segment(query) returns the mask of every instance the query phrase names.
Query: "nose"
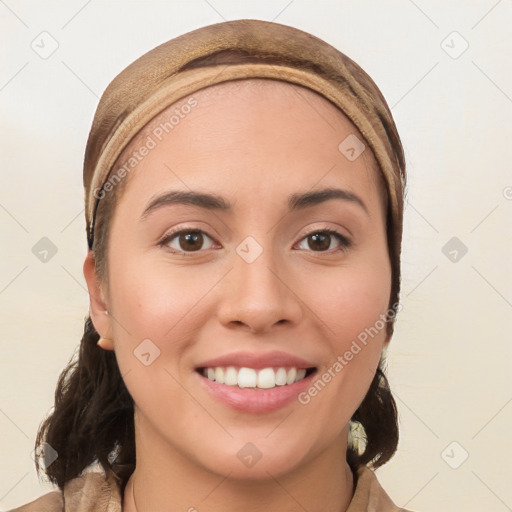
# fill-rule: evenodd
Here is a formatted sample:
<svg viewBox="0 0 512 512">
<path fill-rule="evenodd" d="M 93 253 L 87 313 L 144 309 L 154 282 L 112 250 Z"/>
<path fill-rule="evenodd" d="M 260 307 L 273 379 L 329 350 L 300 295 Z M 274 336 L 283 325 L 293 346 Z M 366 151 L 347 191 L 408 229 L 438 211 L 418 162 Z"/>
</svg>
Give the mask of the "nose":
<svg viewBox="0 0 512 512">
<path fill-rule="evenodd" d="M 301 301 L 294 291 L 293 276 L 283 268 L 276 269 L 276 262 L 271 250 L 266 250 L 254 261 L 249 263 L 237 255 L 234 256 L 234 266 L 225 279 L 222 289 L 222 295 L 218 311 L 219 320 L 227 327 L 242 326 L 254 333 L 262 333 L 269 332 L 274 326 L 287 324 L 296 325 L 301 319 L 303 310 Z M 280 268 L 285 264 L 280 261 Z"/>
</svg>

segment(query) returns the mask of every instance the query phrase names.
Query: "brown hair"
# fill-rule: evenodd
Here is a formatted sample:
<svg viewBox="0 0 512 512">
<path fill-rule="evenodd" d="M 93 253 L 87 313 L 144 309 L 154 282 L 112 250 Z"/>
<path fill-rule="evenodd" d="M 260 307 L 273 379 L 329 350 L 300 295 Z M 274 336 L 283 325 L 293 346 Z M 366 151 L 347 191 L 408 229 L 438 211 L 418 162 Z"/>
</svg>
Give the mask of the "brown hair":
<svg viewBox="0 0 512 512">
<path fill-rule="evenodd" d="M 59 377 L 55 394 L 54 412 L 40 425 L 35 444 L 37 450 L 41 449 L 46 441 L 59 455 L 48 467 L 41 468 L 36 458 L 37 472 L 44 471 L 51 481 L 63 489 L 66 482 L 78 476 L 92 463 L 99 462 L 106 471 L 111 470 L 119 476 L 123 489 L 136 464 L 134 416 L 134 404 L 120 373 L 114 352 L 101 349 L 96 344 L 100 337 L 87 316 L 77 361 L 71 361 Z M 349 444 L 346 459 L 354 471 L 365 465 L 377 467 L 387 462 L 396 450 L 398 442 L 397 408 L 389 387 L 382 358 L 365 397 L 353 415 L 352 422 L 360 425 L 364 440 L 364 449 L 359 451 Z M 116 204 L 128 180 L 124 179 L 98 202 L 95 219 L 92 249 L 99 279 L 108 281 L 107 254 L 109 231 Z M 396 312 L 400 283 L 400 256 L 399 251 L 402 225 L 403 189 L 399 188 L 398 221 L 393 224 L 391 210 L 388 204 L 387 221 L 388 248 L 392 265 L 392 287 L 389 307 Z M 389 118 L 380 118 L 396 160 L 397 183 L 405 185 L 405 162 L 403 150 L 396 127 L 389 113 Z M 188 68 L 220 64 L 238 63 L 256 58 L 236 51 L 223 51 L 187 64 Z M 376 87 L 370 77 L 354 63 L 357 68 L 357 79 L 368 90 L 374 91 Z M 389 107 L 380 93 L 375 93 L 374 101 L 389 112 Z M 393 321 L 388 321 L 388 335 L 393 333 Z M 367 82 L 374 85 L 366 87 Z"/>
</svg>

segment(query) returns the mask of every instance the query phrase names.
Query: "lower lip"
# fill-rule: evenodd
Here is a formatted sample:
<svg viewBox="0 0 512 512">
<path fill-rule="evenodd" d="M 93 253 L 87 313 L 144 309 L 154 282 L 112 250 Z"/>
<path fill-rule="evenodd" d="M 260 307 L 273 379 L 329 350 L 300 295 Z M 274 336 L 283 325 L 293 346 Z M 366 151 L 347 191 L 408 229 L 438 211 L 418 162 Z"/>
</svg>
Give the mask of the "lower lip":
<svg viewBox="0 0 512 512">
<path fill-rule="evenodd" d="M 269 389 L 260 389 L 258 390 L 220 384 L 205 377 L 196 372 L 206 390 L 216 399 L 228 406 L 234 409 L 245 412 L 254 413 L 268 413 L 281 409 L 297 399 L 298 395 L 311 385 L 312 379 L 316 374 L 315 372 L 303 379 L 290 385 L 279 386 Z"/>
</svg>

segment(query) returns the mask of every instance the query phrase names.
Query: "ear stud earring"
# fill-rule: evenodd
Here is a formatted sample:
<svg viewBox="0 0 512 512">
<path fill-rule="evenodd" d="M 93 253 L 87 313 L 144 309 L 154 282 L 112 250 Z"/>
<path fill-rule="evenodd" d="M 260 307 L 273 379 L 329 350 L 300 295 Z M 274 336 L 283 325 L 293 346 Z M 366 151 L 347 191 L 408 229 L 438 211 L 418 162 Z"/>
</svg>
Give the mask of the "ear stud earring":
<svg viewBox="0 0 512 512">
<path fill-rule="evenodd" d="M 97 345 L 102 348 L 106 350 L 108 350 L 108 347 L 105 346 L 106 343 L 112 341 L 111 339 L 102 337 L 100 336 L 99 340 L 97 341 Z M 105 315 L 109 315 L 108 310 L 104 310 Z"/>
</svg>

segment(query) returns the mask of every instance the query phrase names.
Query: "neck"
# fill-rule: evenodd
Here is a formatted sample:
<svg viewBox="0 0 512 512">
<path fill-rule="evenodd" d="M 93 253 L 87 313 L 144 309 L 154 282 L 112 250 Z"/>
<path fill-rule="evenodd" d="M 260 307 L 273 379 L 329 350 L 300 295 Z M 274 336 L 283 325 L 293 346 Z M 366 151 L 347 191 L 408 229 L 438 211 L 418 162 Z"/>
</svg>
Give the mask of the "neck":
<svg viewBox="0 0 512 512">
<path fill-rule="evenodd" d="M 192 461 L 177 450 L 162 443 L 148 442 L 148 438 L 140 439 L 136 429 L 136 468 L 125 488 L 123 503 L 123 512 L 145 512 L 165 510 L 171 512 L 195 512 L 206 509 L 210 512 L 237 512 L 241 510 L 248 512 L 259 512 L 263 509 L 279 510 L 283 512 L 302 512 L 306 510 L 321 510 L 325 512 L 346 512 L 354 492 L 353 475 L 344 458 L 346 446 L 338 440 L 336 446 L 330 446 L 310 462 L 285 474 L 277 475 L 268 474 L 268 478 L 254 479 L 235 478 L 210 471 Z"/>
</svg>

